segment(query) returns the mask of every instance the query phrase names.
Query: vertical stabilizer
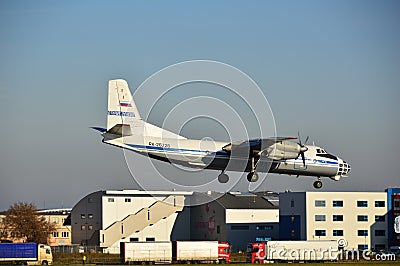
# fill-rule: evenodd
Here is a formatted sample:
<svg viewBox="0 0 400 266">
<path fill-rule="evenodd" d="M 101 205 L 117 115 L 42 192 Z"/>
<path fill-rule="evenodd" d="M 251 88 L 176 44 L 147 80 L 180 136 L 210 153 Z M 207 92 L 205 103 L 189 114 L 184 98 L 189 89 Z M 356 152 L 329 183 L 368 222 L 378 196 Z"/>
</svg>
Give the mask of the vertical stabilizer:
<svg viewBox="0 0 400 266">
<path fill-rule="evenodd" d="M 113 127 L 118 124 L 132 124 L 136 119 L 136 121 L 141 119 L 138 110 L 134 101 L 133 100 L 132 95 L 129 89 L 128 84 L 125 80 L 121 79 L 114 80 L 110 80 L 109 83 L 108 102 L 107 125 L 107 131 Z"/>
<path fill-rule="evenodd" d="M 163 138 L 172 138 L 185 139 L 184 137 L 153 125 L 142 120 L 126 81 L 122 79 L 109 80 L 108 102 L 107 123 L 107 132 L 117 135 L 136 135 L 149 136 Z"/>
</svg>

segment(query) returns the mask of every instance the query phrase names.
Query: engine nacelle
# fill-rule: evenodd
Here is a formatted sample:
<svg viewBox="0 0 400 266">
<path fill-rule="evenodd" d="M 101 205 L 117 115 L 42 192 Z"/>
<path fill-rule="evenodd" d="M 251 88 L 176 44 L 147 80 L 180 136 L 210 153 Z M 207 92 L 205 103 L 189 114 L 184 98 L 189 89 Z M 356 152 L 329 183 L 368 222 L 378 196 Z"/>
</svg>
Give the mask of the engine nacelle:
<svg viewBox="0 0 400 266">
<path fill-rule="evenodd" d="M 283 142 L 278 142 L 272 145 L 267 148 L 267 157 L 270 159 L 275 160 L 296 159 L 300 155 L 301 147 L 299 144 L 293 142 L 287 141 L 281 141 Z"/>
</svg>

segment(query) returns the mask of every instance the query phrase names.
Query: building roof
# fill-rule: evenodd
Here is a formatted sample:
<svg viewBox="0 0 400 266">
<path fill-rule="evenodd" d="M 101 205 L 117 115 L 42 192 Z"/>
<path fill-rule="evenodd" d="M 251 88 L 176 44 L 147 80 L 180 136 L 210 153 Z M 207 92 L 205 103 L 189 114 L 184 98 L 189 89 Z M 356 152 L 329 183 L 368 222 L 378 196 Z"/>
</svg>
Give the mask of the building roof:
<svg viewBox="0 0 400 266">
<path fill-rule="evenodd" d="M 61 208 L 59 209 L 46 209 L 40 210 L 37 212 L 43 215 L 67 215 L 71 213 L 72 208 Z"/>
<path fill-rule="evenodd" d="M 215 201 L 222 205 L 226 209 L 279 209 L 279 204 L 274 200 L 272 198 L 276 199 L 279 195 L 275 193 L 265 192 L 254 193 L 244 192 L 231 192 L 227 193 L 213 192 L 208 192 L 204 193 L 194 193 L 195 202 L 191 201 L 192 205 L 197 205 L 194 203 L 198 202 L 200 204 L 207 202 Z"/>
</svg>

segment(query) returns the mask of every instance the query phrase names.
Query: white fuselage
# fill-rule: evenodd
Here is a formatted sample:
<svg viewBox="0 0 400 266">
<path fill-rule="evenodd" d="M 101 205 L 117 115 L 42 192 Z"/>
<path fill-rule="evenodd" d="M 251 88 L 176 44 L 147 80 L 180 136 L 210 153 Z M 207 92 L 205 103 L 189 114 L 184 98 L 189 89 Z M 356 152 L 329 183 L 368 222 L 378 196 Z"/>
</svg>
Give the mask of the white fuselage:
<svg viewBox="0 0 400 266">
<path fill-rule="evenodd" d="M 116 138 L 113 136 L 108 136 L 105 133 L 103 142 L 139 153 L 159 160 L 194 168 L 204 168 L 225 171 L 239 171 L 243 172 L 251 170 L 252 158 L 249 156 L 237 156 L 221 149 L 230 142 L 221 142 L 205 140 L 181 139 L 163 138 L 135 135 Z M 300 156 L 296 159 L 274 160 L 261 156 L 257 169 L 260 172 L 268 172 L 282 174 L 310 176 L 325 177 L 329 177 L 335 180 L 339 180 L 341 176 L 345 176 L 350 169 L 347 163 L 335 156 L 327 153 L 316 152 L 325 150 L 317 146 L 307 146 L 307 151 L 304 153 L 305 157 L 305 164 Z"/>
</svg>

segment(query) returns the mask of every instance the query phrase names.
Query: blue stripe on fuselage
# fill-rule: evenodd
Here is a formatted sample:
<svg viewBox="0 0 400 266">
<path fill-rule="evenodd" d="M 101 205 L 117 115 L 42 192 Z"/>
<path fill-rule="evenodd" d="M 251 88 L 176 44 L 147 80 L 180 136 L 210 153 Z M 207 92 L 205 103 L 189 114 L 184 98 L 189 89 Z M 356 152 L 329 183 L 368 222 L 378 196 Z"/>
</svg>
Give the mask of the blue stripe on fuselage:
<svg viewBox="0 0 400 266">
<path fill-rule="evenodd" d="M 184 149 L 175 148 L 161 147 L 152 146 L 144 145 L 130 144 L 126 144 L 129 146 L 133 148 L 149 150 L 156 151 L 162 151 L 180 153 L 191 153 L 202 154 L 206 154 L 210 152 L 198 150 Z"/>
<path fill-rule="evenodd" d="M 228 152 L 224 151 L 218 151 L 214 152 L 198 150 L 187 149 L 173 148 L 163 147 L 159 147 L 146 145 L 130 144 L 126 144 L 129 146 L 136 149 L 141 149 L 153 151 L 168 152 L 180 154 L 207 155 L 205 154 L 214 153 L 216 157 L 229 157 L 230 155 Z M 311 159 L 306 159 L 307 162 L 311 164 L 313 163 L 329 165 L 337 165 L 338 163 L 339 162 L 321 160 Z M 300 163 L 302 163 L 302 159 L 295 159 L 292 161 Z"/>
</svg>

